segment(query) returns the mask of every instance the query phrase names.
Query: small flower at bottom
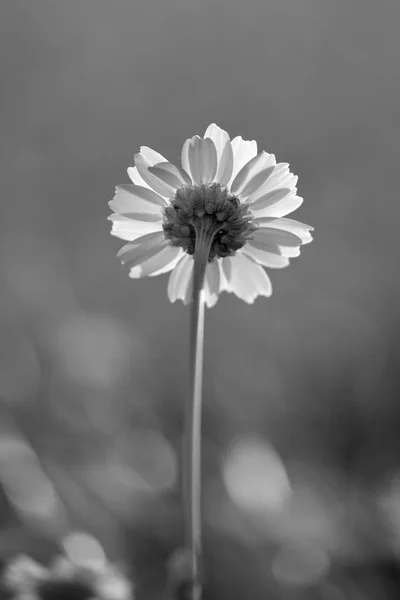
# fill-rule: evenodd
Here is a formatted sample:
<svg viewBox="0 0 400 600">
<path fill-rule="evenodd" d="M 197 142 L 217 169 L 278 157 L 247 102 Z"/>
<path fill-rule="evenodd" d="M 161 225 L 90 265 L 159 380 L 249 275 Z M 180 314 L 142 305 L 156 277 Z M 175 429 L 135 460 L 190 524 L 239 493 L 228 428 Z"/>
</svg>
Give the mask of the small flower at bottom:
<svg viewBox="0 0 400 600">
<path fill-rule="evenodd" d="M 88 562 L 76 562 L 67 556 L 62 555 L 58 556 L 49 567 L 45 567 L 27 556 L 21 555 L 16 557 L 8 564 L 3 575 L 2 582 L 4 586 L 10 593 L 13 600 L 133 600 L 132 584 L 116 566 L 105 561 L 101 564 L 92 564 Z"/>
<path fill-rule="evenodd" d="M 180 167 L 168 162 L 163 156 L 147 147 L 142 147 L 135 157 L 135 165 L 127 170 L 133 183 L 117 186 L 114 198 L 109 204 L 114 213 L 109 218 L 112 222 L 111 234 L 129 242 L 118 253 L 121 263 L 130 265 L 130 278 L 154 276 L 170 272 L 168 295 L 172 302 L 180 299 L 186 304 L 191 301 L 195 244 L 203 244 L 208 257 L 204 286 L 206 303 L 209 307 L 215 305 L 222 290 L 233 293 L 250 304 L 259 296 L 270 296 L 272 292 L 271 282 L 264 268 L 282 268 L 288 266 L 290 258 L 300 255 L 300 246 L 311 241 L 312 227 L 285 217 L 302 205 L 302 198 L 297 196 L 297 177 L 292 174 L 287 163 L 276 163 L 275 156 L 264 151 L 258 153 L 256 141 L 244 141 L 240 136 L 230 140 L 229 134 L 214 124 L 210 124 L 203 137 L 195 136 L 185 142 L 182 149 Z"/>
</svg>

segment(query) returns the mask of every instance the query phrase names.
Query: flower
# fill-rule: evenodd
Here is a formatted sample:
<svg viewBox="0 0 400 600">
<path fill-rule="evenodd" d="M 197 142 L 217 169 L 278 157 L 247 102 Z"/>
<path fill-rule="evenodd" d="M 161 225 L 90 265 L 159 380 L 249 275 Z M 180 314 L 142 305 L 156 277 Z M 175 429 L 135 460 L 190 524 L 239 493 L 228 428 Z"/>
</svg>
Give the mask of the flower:
<svg viewBox="0 0 400 600">
<path fill-rule="evenodd" d="M 299 207 L 303 200 L 297 196 L 297 177 L 292 174 L 287 163 L 276 163 L 275 156 L 264 151 L 257 153 L 257 142 L 244 140 L 239 136 L 230 141 L 228 133 L 213 123 L 206 130 L 203 138 L 197 135 L 184 142 L 181 155 L 181 166 L 174 165 L 157 152 L 143 145 L 134 159 L 136 165 L 127 169 L 132 183 L 117 186 L 115 196 L 109 204 L 114 213 L 109 218 L 112 222 L 111 234 L 129 242 L 117 254 L 123 264 L 130 265 L 130 278 L 154 276 L 169 272 L 168 296 L 172 302 L 180 299 L 186 304 L 191 301 L 195 244 L 202 244 L 208 253 L 204 285 L 206 303 L 210 307 L 216 304 L 220 291 L 232 292 L 247 303 L 252 303 L 259 296 L 270 296 L 272 292 L 271 282 L 264 268 L 283 268 L 289 264 L 289 259 L 300 254 L 300 246 L 311 241 L 312 227 L 284 217 Z"/>
<path fill-rule="evenodd" d="M 6 590 L 9 591 L 13 600 L 61 600 L 65 599 L 74 600 L 133 600 L 133 595 L 132 585 L 117 567 L 107 562 L 102 565 L 79 564 L 63 555 L 57 556 L 49 569 L 25 555 L 18 555 L 6 567 L 2 582 Z"/>
</svg>

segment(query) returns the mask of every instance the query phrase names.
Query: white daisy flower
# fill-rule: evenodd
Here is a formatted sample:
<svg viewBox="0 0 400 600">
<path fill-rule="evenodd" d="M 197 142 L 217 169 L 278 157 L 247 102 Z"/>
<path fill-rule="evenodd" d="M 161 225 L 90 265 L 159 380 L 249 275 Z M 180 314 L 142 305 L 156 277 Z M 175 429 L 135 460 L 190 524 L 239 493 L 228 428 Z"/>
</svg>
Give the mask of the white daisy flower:
<svg viewBox="0 0 400 600">
<path fill-rule="evenodd" d="M 135 157 L 135 166 L 127 169 L 132 183 L 117 186 L 114 198 L 109 204 L 114 213 L 109 218 L 112 222 L 112 235 L 128 241 L 118 253 L 121 263 L 130 265 L 130 278 L 154 276 L 169 272 L 168 297 L 173 302 L 179 299 L 186 304 L 191 300 L 194 262 L 193 257 L 196 242 L 206 244 L 209 250 L 204 286 L 206 304 L 210 307 L 216 303 L 220 292 L 225 291 L 233 293 L 246 302 L 251 304 L 259 296 L 270 296 L 272 292 L 271 282 L 264 268 L 282 268 L 288 266 L 290 258 L 300 255 L 300 246 L 311 241 L 312 227 L 284 217 L 299 207 L 303 200 L 297 194 L 297 177 L 292 174 L 287 163 L 276 163 L 275 156 L 264 151 L 258 153 L 256 141 L 245 141 L 239 136 L 231 140 L 228 133 L 212 123 L 205 131 L 204 137 L 195 136 L 184 143 L 181 155 L 181 166 L 176 166 L 154 150 L 143 146 Z"/>
<path fill-rule="evenodd" d="M 76 563 L 64 555 L 58 556 L 49 568 L 43 566 L 24 554 L 14 558 L 7 566 L 3 574 L 1 582 L 12 600 L 49 600 L 56 599 L 61 600 L 65 598 L 77 600 L 133 600 L 133 586 L 127 578 L 116 566 L 106 562 L 102 565 L 95 566 Z"/>
</svg>

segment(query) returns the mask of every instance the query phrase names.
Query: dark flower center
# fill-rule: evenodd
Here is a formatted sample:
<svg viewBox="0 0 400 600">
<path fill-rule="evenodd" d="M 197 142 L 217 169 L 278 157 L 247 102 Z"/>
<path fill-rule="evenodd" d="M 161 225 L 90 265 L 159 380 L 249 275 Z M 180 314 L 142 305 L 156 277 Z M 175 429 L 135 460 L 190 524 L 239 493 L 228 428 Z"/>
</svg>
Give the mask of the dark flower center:
<svg viewBox="0 0 400 600">
<path fill-rule="evenodd" d="M 165 209 L 163 228 L 166 236 L 174 246 L 180 246 L 190 255 L 194 255 L 196 239 L 201 234 L 202 239 L 208 238 L 210 247 L 208 261 L 221 257 L 233 256 L 251 237 L 256 228 L 251 215 L 248 204 L 240 202 L 238 198 L 228 193 L 226 188 L 221 188 L 218 183 L 184 186 L 177 190 L 175 197 L 171 200 L 171 204 Z"/>
</svg>

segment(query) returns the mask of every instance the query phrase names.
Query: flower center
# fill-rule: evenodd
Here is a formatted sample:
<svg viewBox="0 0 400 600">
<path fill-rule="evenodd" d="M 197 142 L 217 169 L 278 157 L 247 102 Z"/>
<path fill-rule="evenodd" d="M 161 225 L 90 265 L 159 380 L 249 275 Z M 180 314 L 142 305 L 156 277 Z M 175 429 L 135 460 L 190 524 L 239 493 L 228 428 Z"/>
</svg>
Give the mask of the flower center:
<svg viewBox="0 0 400 600">
<path fill-rule="evenodd" d="M 166 236 L 174 246 L 180 246 L 190 255 L 194 255 L 196 239 L 207 240 L 210 249 L 208 258 L 209 262 L 215 258 L 233 256 L 251 237 L 256 228 L 251 215 L 248 204 L 242 202 L 217 183 L 184 186 L 178 189 L 169 206 L 165 208 L 163 227 Z"/>
</svg>

